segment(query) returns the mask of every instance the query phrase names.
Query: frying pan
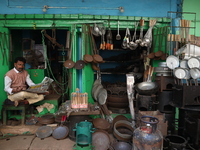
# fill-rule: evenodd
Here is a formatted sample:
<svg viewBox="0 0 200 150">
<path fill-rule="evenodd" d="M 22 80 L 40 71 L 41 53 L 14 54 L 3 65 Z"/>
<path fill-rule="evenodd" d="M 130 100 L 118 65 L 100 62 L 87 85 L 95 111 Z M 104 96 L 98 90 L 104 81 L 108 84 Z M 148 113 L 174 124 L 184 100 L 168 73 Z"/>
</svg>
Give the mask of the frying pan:
<svg viewBox="0 0 200 150">
<path fill-rule="evenodd" d="M 85 64 L 86 63 L 82 60 L 78 60 L 75 64 L 75 68 L 79 70 L 84 68 Z"/>
<path fill-rule="evenodd" d="M 151 81 L 152 74 L 154 69 L 154 67 L 149 66 L 149 72 L 147 76 L 148 76 L 148 77 L 147 81 L 142 82 L 135 85 L 135 89 L 139 94 L 146 95 L 150 95 L 155 93 L 159 90 L 159 86 L 158 83 L 154 82 Z"/>
<path fill-rule="evenodd" d="M 43 126 L 39 127 L 36 131 L 36 135 L 37 137 L 42 139 L 48 137 L 52 134 L 53 130 L 51 127 L 47 126 Z"/>
<path fill-rule="evenodd" d="M 97 98 L 100 92 L 103 88 L 103 86 L 104 85 L 101 84 L 97 85 L 97 87 L 95 87 L 93 95 L 93 97 L 97 102 Z"/>
<path fill-rule="evenodd" d="M 101 83 L 102 82 L 98 79 L 97 78 L 93 84 L 92 91 L 92 96 L 94 99 L 94 94 L 97 88 Z M 96 99 L 95 98 L 95 100 L 96 100 Z"/>
<path fill-rule="evenodd" d="M 107 90 L 103 88 L 102 89 L 101 88 L 97 97 L 97 100 L 101 106 L 102 105 L 105 104 L 107 99 Z"/>
<path fill-rule="evenodd" d="M 54 129 L 52 134 L 53 138 L 58 139 L 56 140 L 60 140 L 63 139 L 67 137 L 69 133 L 69 128 L 68 127 L 63 125 L 63 124 L 66 120 L 66 116 L 62 116 L 61 123 L 61 125 Z"/>
</svg>

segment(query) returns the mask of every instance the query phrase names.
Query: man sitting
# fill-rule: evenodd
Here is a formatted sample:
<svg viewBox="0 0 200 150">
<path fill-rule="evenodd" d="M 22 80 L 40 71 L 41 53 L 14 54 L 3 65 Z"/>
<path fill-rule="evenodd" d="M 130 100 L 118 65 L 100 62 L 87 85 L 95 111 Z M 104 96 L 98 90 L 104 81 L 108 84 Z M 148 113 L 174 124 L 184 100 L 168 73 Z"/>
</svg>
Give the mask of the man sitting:
<svg viewBox="0 0 200 150">
<path fill-rule="evenodd" d="M 35 84 L 30 78 L 30 76 L 26 70 L 24 70 L 26 61 L 26 59 L 22 57 L 17 57 L 14 62 L 14 68 L 9 71 L 5 74 L 4 81 L 5 86 L 4 89 L 6 93 L 7 91 L 8 99 L 11 101 L 13 101 L 15 106 L 18 106 L 19 102 L 24 102 L 27 104 L 31 104 L 35 103 L 44 99 L 44 94 L 48 94 L 48 92 L 46 93 L 41 94 L 33 93 L 25 91 L 27 89 L 27 85 L 30 86 Z"/>
</svg>

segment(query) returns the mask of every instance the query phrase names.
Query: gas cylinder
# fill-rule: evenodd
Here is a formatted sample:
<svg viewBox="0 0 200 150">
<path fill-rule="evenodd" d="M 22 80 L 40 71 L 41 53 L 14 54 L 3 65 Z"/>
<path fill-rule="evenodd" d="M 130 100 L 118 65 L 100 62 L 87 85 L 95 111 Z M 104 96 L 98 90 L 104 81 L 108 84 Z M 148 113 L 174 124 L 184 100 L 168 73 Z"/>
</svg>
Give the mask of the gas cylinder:
<svg viewBox="0 0 200 150">
<path fill-rule="evenodd" d="M 156 117 L 148 116 L 142 116 L 141 119 L 141 123 L 139 127 L 134 130 L 133 135 L 133 142 L 134 150 L 162 150 L 163 148 L 163 137 L 161 133 L 157 128 L 157 125 L 159 121 Z"/>
</svg>

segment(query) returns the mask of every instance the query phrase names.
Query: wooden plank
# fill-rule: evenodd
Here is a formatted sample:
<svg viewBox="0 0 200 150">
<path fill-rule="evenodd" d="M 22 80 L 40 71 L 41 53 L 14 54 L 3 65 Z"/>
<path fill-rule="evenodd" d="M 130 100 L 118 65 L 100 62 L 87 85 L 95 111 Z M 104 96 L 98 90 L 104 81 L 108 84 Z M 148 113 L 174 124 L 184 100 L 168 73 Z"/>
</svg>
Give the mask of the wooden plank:
<svg viewBox="0 0 200 150">
<path fill-rule="evenodd" d="M 19 135 L 27 133 L 34 134 L 36 133 L 36 130 L 41 126 L 33 125 L 20 125 L 16 126 L 2 126 L 1 125 L 0 130 L 3 135 L 10 133 L 8 134 L 21 134 Z"/>
<path fill-rule="evenodd" d="M 83 111 L 73 112 L 69 115 L 75 116 L 73 115 L 99 115 L 100 113 L 100 111 L 98 110 L 94 110 L 96 111 Z"/>
</svg>

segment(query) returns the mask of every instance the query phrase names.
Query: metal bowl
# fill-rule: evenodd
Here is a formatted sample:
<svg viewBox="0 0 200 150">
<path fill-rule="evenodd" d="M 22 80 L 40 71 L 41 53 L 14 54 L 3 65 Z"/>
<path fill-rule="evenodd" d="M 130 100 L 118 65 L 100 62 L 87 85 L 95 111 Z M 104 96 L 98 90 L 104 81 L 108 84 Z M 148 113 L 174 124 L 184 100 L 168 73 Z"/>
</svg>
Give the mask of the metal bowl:
<svg viewBox="0 0 200 150">
<path fill-rule="evenodd" d="M 132 147 L 129 143 L 125 142 L 116 142 L 112 144 L 112 146 L 114 149 L 115 150 L 131 150 L 132 148 Z"/>
<path fill-rule="evenodd" d="M 97 118 L 93 119 L 93 124 L 95 128 L 103 130 L 107 130 L 110 129 L 110 123 L 106 120 L 102 118 Z"/>
</svg>

